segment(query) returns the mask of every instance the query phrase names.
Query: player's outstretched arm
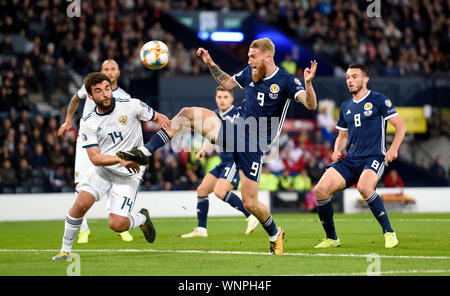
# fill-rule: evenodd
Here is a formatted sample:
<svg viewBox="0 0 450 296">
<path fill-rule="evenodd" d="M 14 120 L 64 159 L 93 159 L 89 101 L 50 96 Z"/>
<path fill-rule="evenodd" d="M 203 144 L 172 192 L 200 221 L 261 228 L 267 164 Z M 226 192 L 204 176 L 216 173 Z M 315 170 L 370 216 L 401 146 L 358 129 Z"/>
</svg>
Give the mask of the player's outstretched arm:
<svg viewBox="0 0 450 296">
<path fill-rule="evenodd" d="M 403 121 L 399 115 L 392 117 L 388 121 L 394 126 L 395 130 L 393 142 L 388 150 L 385 155 L 385 159 L 387 162 L 391 162 L 398 158 L 398 150 L 403 140 L 406 133 L 406 127 Z"/>
<path fill-rule="evenodd" d="M 153 121 L 157 123 L 162 129 L 167 130 L 171 127 L 171 122 L 169 118 L 163 114 L 155 111 L 155 115 L 153 119 Z"/>
<path fill-rule="evenodd" d="M 197 56 L 201 57 L 203 61 L 208 67 L 212 75 L 217 82 L 226 89 L 229 90 L 236 88 L 238 85 L 231 76 L 220 69 L 214 62 L 210 56 L 208 51 L 207 50 L 203 48 L 199 48 L 197 51 Z"/>
<path fill-rule="evenodd" d="M 317 107 L 317 100 L 316 95 L 314 89 L 312 85 L 312 81 L 315 76 L 315 75 L 317 68 L 317 63 L 314 59 L 314 61 L 311 61 L 311 67 L 304 70 L 305 88 L 306 92 L 301 92 L 296 99 L 296 100 L 301 102 L 305 105 L 307 109 L 311 110 L 315 110 Z"/>
<path fill-rule="evenodd" d="M 58 136 L 61 136 L 72 127 L 72 123 L 73 117 L 79 105 L 80 101 L 76 93 L 71 99 L 67 108 L 66 118 L 64 123 L 62 124 L 58 130 Z"/>
</svg>

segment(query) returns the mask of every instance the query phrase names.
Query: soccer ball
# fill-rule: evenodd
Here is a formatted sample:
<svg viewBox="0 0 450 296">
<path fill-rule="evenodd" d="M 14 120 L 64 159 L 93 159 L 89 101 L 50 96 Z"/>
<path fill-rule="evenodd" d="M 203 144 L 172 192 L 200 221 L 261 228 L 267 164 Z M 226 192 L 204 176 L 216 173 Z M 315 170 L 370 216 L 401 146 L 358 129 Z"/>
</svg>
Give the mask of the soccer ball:
<svg viewBox="0 0 450 296">
<path fill-rule="evenodd" d="M 170 52 L 166 44 L 158 40 L 153 40 L 146 43 L 141 47 L 140 54 L 140 59 L 144 66 L 151 69 L 155 70 L 160 69 L 166 66 L 169 61 L 170 56 Z"/>
</svg>

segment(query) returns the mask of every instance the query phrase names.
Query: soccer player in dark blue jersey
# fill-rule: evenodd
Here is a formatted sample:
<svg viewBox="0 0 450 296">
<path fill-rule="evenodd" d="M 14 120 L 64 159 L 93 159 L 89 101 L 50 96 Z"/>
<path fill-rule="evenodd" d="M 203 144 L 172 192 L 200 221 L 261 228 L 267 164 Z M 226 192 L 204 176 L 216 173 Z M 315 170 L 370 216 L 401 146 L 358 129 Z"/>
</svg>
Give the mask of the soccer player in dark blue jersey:
<svg viewBox="0 0 450 296">
<path fill-rule="evenodd" d="M 120 151 L 117 155 L 126 160 L 132 160 L 138 163 L 147 163 L 149 158 L 154 151 L 165 144 L 176 134 L 187 127 L 192 128 L 211 142 L 220 145 L 225 151 L 232 152 L 241 180 L 241 185 L 242 198 L 245 208 L 258 219 L 269 236 L 270 244 L 270 254 L 283 254 L 283 241 L 284 233 L 282 227 L 277 227 L 267 206 L 258 201 L 259 179 L 261 170 L 263 153 L 269 150 L 280 134 L 289 105 L 292 100 L 303 103 L 309 109 L 317 109 L 317 100 L 312 83 L 317 67 L 316 61 L 311 61 L 311 67 L 305 69 L 304 75 L 305 86 L 291 74 L 277 66 L 274 61 L 275 47 L 271 40 L 267 38 L 263 38 L 252 41 L 248 53 L 248 67 L 232 77 L 224 72 L 214 62 L 206 49 L 199 48 L 197 53 L 207 65 L 216 81 L 226 89 L 230 90 L 238 87 L 245 88 L 245 99 L 239 108 L 239 112 L 230 120 L 223 121 L 217 117 L 216 113 L 208 109 L 197 107 L 183 108 L 171 121 L 171 127 L 167 129 L 163 128 L 146 143 L 144 147 L 139 147 L 130 151 Z"/>
<path fill-rule="evenodd" d="M 197 190 L 198 199 L 197 204 L 197 213 L 198 223 L 193 232 L 181 235 L 182 238 L 208 237 L 207 228 L 207 219 L 209 208 L 209 199 L 208 195 L 213 192 L 217 197 L 243 213 L 247 219 L 247 228 L 244 234 L 251 234 L 259 223 L 255 216 L 251 215 L 245 208 L 242 201 L 232 190 L 238 188 L 240 180 L 232 152 L 220 151 L 221 163 L 212 169 L 203 179 Z M 221 120 L 231 120 L 238 112 L 238 108 L 233 105 L 234 97 L 231 90 L 227 90 L 221 86 L 217 86 L 215 98 L 218 108 L 214 111 Z M 206 155 L 207 151 L 214 146 L 209 141 L 205 140 L 203 147 L 196 155 L 197 160 Z"/>
<path fill-rule="evenodd" d="M 382 94 L 366 89 L 369 78 L 367 67 L 361 64 L 351 64 L 346 73 L 347 85 L 352 97 L 343 103 L 340 110 L 339 119 L 336 127 L 339 131 L 335 144 L 332 158 L 333 162 L 313 189 L 315 195 L 318 214 L 326 234 L 326 238 L 314 248 L 327 248 L 340 246 L 340 241 L 336 234 L 333 218 L 333 210 L 331 202 L 332 194 L 356 184 L 359 192 L 366 201 L 373 214 L 381 226 L 384 234 L 386 248 L 393 248 L 398 244 L 398 240 L 392 228 L 381 198 L 375 190 L 376 185 L 383 174 L 385 166 L 397 158 L 399 146 L 403 140 L 406 130 L 405 125 L 393 106 L 389 98 Z M 390 148 L 386 151 L 385 142 L 385 136 L 387 120 L 395 127 L 395 134 Z M 347 154 L 343 159 L 342 157 L 345 149 Z"/>
</svg>

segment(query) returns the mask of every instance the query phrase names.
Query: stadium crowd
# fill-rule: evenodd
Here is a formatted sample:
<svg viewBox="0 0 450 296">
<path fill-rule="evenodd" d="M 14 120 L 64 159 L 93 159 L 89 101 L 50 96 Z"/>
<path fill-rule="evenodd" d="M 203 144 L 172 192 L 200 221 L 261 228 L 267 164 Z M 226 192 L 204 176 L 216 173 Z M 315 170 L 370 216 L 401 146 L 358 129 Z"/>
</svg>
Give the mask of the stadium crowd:
<svg viewBox="0 0 450 296">
<path fill-rule="evenodd" d="M 65 104 L 58 105 L 60 115 L 43 115 L 30 108 L 30 94 L 41 93 L 43 100 L 52 103 L 51 97 L 57 89 L 69 97 L 70 70 L 83 76 L 90 72 L 99 70 L 101 61 L 111 58 L 119 63 L 121 70 L 120 82 L 126 90 L 131 79 L 142 78 L 148 73 L 139 61 L 139 49 L 144 42 L 154 39 L 163 40 L 169 47 L 173 56 L 163 75 L 199 75 L 209 71 L 194 54 L 195 48 L 187 48 L 162 28 L 159 19 L 163 10 L 180 9 L 248 10 L 267 22 L 282 28 L 301 42 L 344 68 L 351 62 L 365 62 L 373 75 L 398 76 L 436 72 L 448 72 L 450 68 L 449 47 L 450 19 L 444 17 L 450 13 L 450 2 L 441 0 L 409 1 L 394 0 L 382 2 L 382 18 L 369 18 L 357 1 L 274 0 L 240 1 L 236 0 L 220 1 L 197 0 L 153 1 L 139 0 L 81 1 L 82 18 L 67 18 L 67 3 L 63 1 L 0 1 L 0 30 L 2 37 L 0 44 L 0 186 L 2 192 L 73 192 L 73 168 L 77 130 L 74 128 L 62 138 L 57 137 L 57 130 L 65 117 Z M 318 179 L 321 173 L 330 161 L 332 142 L 328 136 L 318 129 L 312 132 L 303 131 L 297 134 L 283 134 L 280 140 L 280 158 L 267 163 L 261 176 L 263 189 L 309 189 Z M 166 149 L 154 155 L 142 185 L 144 190 L 170 190 L 195 189 L 204 175 L 219 159 L 214 153 L 207 159 L 196 163 L 194 154 L 187 152 L 177 153 Z M 30 42 L 26 44 L 24 53 L 17 51 L 13 44 L 13 36 L 25 36 Z M 438 165 L 437 171 L 445 176 L 447 171 Z"/>
<path fill-rule="evenodd" d="M 371 17 L 371 13 L 377 13 L 375 8 L 369 8 L 370 14 L 366 11 L 372 1 L 322 0 L 287 0 L 283 1 L 273 0 L 241 1 L 237 0 L 221 1 L 197 0 L 175 0 L 173 5 L 175 9 L 193 10 L 202 9 L 214 9 L 223 11 L 238 10 L 245 10 L 251 12 L 262 20 L 282 29 L 302 44 L 311 48 L 317 54 L 323 55 L 335 64 L 344 69 L 353 62 L 363 63 L 367 65 L 372 76 L 390 76 L 427 75 L 438 72 L 448 73 L 450 69 L 450 37 L 450 19 L 446 16 L 450 15 L 450 2 L 443 0 L 389 0 L 380 2 L 380 17 Z"/>
</svg>

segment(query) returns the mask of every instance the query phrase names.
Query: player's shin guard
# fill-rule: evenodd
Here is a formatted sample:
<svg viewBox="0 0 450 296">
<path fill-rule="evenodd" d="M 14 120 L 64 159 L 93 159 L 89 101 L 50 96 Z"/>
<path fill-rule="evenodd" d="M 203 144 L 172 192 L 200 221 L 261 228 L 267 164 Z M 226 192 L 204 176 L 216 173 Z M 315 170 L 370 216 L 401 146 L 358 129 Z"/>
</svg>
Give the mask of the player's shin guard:
<svg viewBox="0 0 450 296">
<path fill-rule="evenodd" d="M 242 212 L 245 216 L 245 217 L 249 217 L 251 215 L 245 208 L 242 201 L 237 195 L 230 191 L 229 190 L 225 196 L 224 201 L 228 203 L 234 208 Z"/>
<path fill-rule="evenodd" d="M 333 215 L 334 215 L 334 211 L 331 202 L 331 197 L 325 200 L 316 200 L 317 211 L 321 222 L 324 229 L 326 233 L 327 238 L 334 239 L 336 241 L 337 237 L 335 229 Z"/>
<path fill-rule="evenodd" d="M 153 154 L 157 149 L 163 146 L 168 142 L 170 141 L 170 138 L 166 131 L 163 129 L 162 129 L 154 135 L 152 137 L 145 145 L 145 148 L 147 148 L 149 152 Z"/>
<path fill-rule="evenodd" d="M 129 213 L 130 224 L 130 228 L 127 230 L 131 230 L 145 223 L 146 219 L 146 218 L 143 214 L 139 213 Z"/>
<path fill-rule="evenodd" d="M 81 226 L 83 218 L 74 218 L 67 214 L 65 220 L 65 227 L 61 251 L 67 252 L 70 253 L 74 242 L 74 240 Z"/>
<path fill-rule="evenodd" d="M 208 196 L 204 197 L 200 197 L 200 195 L 198 198 L 197 209 L 198 227 L 201 227 L 206 229 L 207 225 L 207 219 L 209 208 L 209 201 Z"/>
<path fill-rule="evenodd" d="M 373 214 L 381 226 L 383 231 L 383 233 L 390 232 L 394 232 L 392 228 L 391 227 L 389 219 L 387 214 L 381 197 L 375 192 L 372 195 L 365 199 Z"/>
</svg>

